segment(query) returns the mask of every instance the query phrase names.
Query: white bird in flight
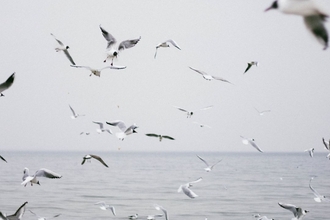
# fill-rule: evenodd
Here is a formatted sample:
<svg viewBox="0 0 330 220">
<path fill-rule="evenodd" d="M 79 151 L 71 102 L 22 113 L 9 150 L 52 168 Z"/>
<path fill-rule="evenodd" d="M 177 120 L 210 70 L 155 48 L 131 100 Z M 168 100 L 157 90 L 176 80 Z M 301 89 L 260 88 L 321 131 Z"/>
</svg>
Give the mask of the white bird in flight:
<svg viewBox="0 0 330 220">
<path fill-rule="evenodd" d="M 259 64 L 260 63 L 256 61 L 252 61 L 247 63 L 248 65 L 246 69 L 243 74 L 245 74 L 254 64 L 257 68 Z"/>
<path fill-rule="evenodd" d="M 68 51 L 69 47 L 70 46 L 65 45 L 59 40 L 51 33 L 51 34 L 55 39 L 58 43 L 59 45 L 60 46 L 55 48 L 56 52 L 63 51 L 67 58 L 68 58 L 72 65 L 75 65 L 75 63 L 70 55 Z"/>
<path fill-rule="evenodd" d="M 203 158 L 198 155 L 196 155 L 200 160 L 204 162 L 207 167 L 203 169 L 207 172 L 209 172 L 213 170 L 214 166 L 218 164 L 218 163 L 222 161 L 222 159 L 215 163 L 211 165 L 209 165 L 209 163 L 203 159 Z"/>
<path fill-rule="evenodd" d="M 257 144 L 256 144 L 254 139 L 248 139 L 242 136 L 240 136 L 242 139 L 242 143 L 247 145 L 249 144 L 251 145 L 260 152 L 263 153 L 263 151 L 259 148 Z"/>
<path fill-rule="evenodd" d="M 28 202 L 26 202 L 22 204 L 13 215 L 5 216 L 7 215 L 2 214 L 2 212 L 0 212 L 0 219 L 5 220 L 21 220 L 25 212 L 26 207 L 25 207 Z"/>
<path fill-rule="evenodd" d="M 163 138 L 171 140 L 176 140 L 172 137 L 167 135 L 156 134 L 152 133 L 148 133 L 145 135 L 151 137 L 155 137 L 159 138 L 160 143 L 161 142 Z"/>
<path fill-rule="evenodd" d="M 220 81 L 232 84 L 232 83 L 225 79 L 224 78 L 210 75 L 203 71 L 198 70 L 191 67 L 188 67 L 192 70 L 202 75 L 205 80 L 209 80 L 209 81 L 214 79 L 215 80 L 220 80 Z"/>
<path fill-rule="evenodd" d="M 165 48 L 166 48 L 170 47 L 170 43 L 171 44 L 178 49 L 181 50 L 181 49 L 175 41 L 171 39 L 170 39 L 166 41 L 158 44 L 156 47 L 156 51 L 154 55 L 154 57 L 155 59 L 157 54 L 158 48 L 162 47 Z"/>
<path fill-rule="evenodd" d="M 283 208 L 284 208 L 292 212 L 295 218 L 291 219 L 294 220 L 294 219 L 296 220 L 300 220 L 310 211 L 306 210 L 301 209 L 303 208 L 297 207 L 294 205 L 288 204 L 284 204 L 279 202 L 278 204 Z"/>
<path fill-rule="evenodd" d="M 191 118 L 191 117 L 194 113 L 195 111 L 202 110 L 206 110 L 211 108 L 214 106 L 208 106 L 201 109 L 190 111 L 192 110 L 187 110 L 180 107 L 174 106 L 176 108 L 181 111 L 183 111 L 187 113 L 187 118 Z"/>
<path fill-rule="evenodd" d="M 82 163 L 80 164 L 82 165 L 87 161 L 85 160 L 89 160 L 89 162 L 92 158 L 97 160 L 102 163 L 102 164 L 108 168 L 108 165 L 104 162 L 102 158 L 96 155 L 90 154 L 88 154 L 84 156 L 83 159 Z"/>
<path fill-rule="evenodd" d="M 80 115 L 75 112 L 73 108 L 69 105 L 70 108 L 72 112 L 72 114 L 71 118 L 74 119 L 75 119 L 80 116 L 86 116 L 84 115 Z"/>
<path fill-rule="evenodd" d="M 325 141 L 323 137 L 322 140 L 325 147 L 325 149 L 329 151 L 329 155 L 328 153 L 327 157 L 330 161 L 330 141 L 328 142 Z"/>
<path fill-rule="evenodd" d="M 266 113 L 271 112 L 271 110 L 265 110 L 259 111 L 257 108 L 253 108 L 260 114 L 258 115 L 262 116 Z"/>
<path fill-rule="evenodd" d="M 125 66 L 107 66 L 100 69 L 98 69 L 92 68 L 88 66 L 84 66 L 70 65 L 72 67 L 79 68 L 83 68 L 87 69 L 92 73 L 88 76 L 90 76 L 94 75 L 100 77 L 102 70 L 107 69 L 114 69 L 118 70 L 120 69 L 124 69 L 127 67 Z"/>
<path fill-rule="evenodd" d="M 264 11 L 267 11 L 273 9 L 277 9 L 283 13 L 288 14 L 298 15 L 304 17 L 304 22 L 307 28 L 319 41 L 323 45 L 325 50 L 328 46 L 328 33 L 326 28 L 324 24 L 328 15 L 327 13 L 323 11 L 320 7 L 317 6 L 313 0 L 278 0 L 271 3 L 273 4 Z"/>
<path fill-rule="evenodd" d="M 177 191 L 179 192 L 183 191 L 188 197 L 193 198 L 198 197 L 198 195 L 193 192 L 190 188 L 191 187 L 192 187 L 194 183 L 198 183 L 198 182 L 202 181 L 202 177 L 198 178 L 197 180 L 190 182 L 180 185 L 180 186 Z"/>
<path fill-rule="evenodd" d="M 115 120 L 117 121 L 109 122 L 105 122 L 109 125 L 114 126 L 118 126 L 118 127 L 121 131 L 122 132 L 117 132 L 116 135 L 118 139 L 123 141 L 127 135 L 134 134 L 132 133 L 137 133 L 137 131 L 135 129 L 139 128 L 134 124 L 127 128 L 124 122 L 119 120 Z"/>
<path fill-rule="evenodd" d="M 303 152 L 308 152 L 311 158 L 313 158 L 314 150 L 314 148 L 309 148 L 311 149 L 307 149 Z"/>
<path fill-rule="evenodd" d="M 4 96 L 2 92 L 10 88 L 12 85 L 14 81 L 15 77 L 15 71 L 11 76 L 10 75 L 8 79 L 7 77 L 7 80 L 1 84 L 0 85 L 0 96 Z"/>
<path fill-rule="evenodd" d="M 106 129 L 104 128 L 104 124 L 101 122 L 95 121 L 91 121 L 94 123 L 99 125 L 99 128 L 95 130 L 99 133 L 99 134 L 104 132 L 108 132 L 108 133 L 112 134 L 112 131 L 110 129 Z"/>
<path fill-rule="evenodd" d="M 40 220 L 45 220 L 58 217 L 62 214 L 58 214 L 51 217 L 43 217 L 39 216 L 35 213 L 33 211 L 29 210 L 30 212 L 36 216 L 37 216 L 37 219 Z"/>
<path fill-rule="evenodd" d="M 102 210 L 111 210 L 111 211 L 115 217 L 116 215 L 114 206 L 111 206 L 107 204 L 103 201 L 101 201 L 94 204 L 95 205 L 99 205 L 99 208 Z"/>
<path fill-rule="evenodd" d="M 165 217 L 166 220 L 169 220 L 168 214 L 166 209 L 159 205 L 155 204 L 154 206 L 156 210 L 161 211 L 164 213 Z"/>
<path fill-rule="evenodd" d="M 103 61 L 105 62 L 109 59 L 111 59 L 111 66 L 113 66 L 113 61 L 118 55 L 119 51 L 121 51 L 125 49 L 128 49 L 133 47 L 140 41 L 141 37 L 137 39 L 128 40 L 122 41 L 119 45 L 117 49 L 113 48 L 116 43 L 116 39 L 109 33 L 104 29 L 103 29 L 100 24 L 99 28 L 100 27 L 103 37 L 107 40 L 107 58 Z"/>
<path fill-rule="evenodd" d="M 58 179 L 62 177 L 62 175 L 56 173 L 48 169 L 42 168 L 36 171 L 34 175 L 30 176 L 29 173 L 29 169 L 25 167 L 23 172 L 23 176 L 22 178 L 23 182 L 20 184 L 26 186 L 29 181 L 31 183 L 31 187 L 33 184 L 37 184 L 40 185 L 40 183 L 37 178 L 38 177 L 44 177 L 54 179 Z"/>
<path fill-rule="evenodd" d="M 314 198 L 315 201 L 319 203 L 323 201 L 326 202 L 330 202 L 330 199 L 325 196 L 320 194 L 311 186 L 311 182 L 314 177 L 313 176 L 310 180 L 309 184 L 309 188 L 310 188 L 315 197 Z"/>
<path fill-rule="evenodd" d="M 127 217 L 130 219 L 137 219 L 138 218 L 138 214 L 135 214 Z"/>
</svg>

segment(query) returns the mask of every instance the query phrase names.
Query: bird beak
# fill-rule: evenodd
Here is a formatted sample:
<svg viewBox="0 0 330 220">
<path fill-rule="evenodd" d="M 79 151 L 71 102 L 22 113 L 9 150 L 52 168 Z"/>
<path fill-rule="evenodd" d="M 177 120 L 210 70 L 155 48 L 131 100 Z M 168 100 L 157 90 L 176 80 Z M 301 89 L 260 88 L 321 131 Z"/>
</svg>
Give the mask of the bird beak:
<svg viewBox="0 0 330 220">
<path fill-rule="evenodd" d="M 271 6 L 267 8 L 266 8 L 264 12 L 266 12 L 274 8 Z"/>
</svg>

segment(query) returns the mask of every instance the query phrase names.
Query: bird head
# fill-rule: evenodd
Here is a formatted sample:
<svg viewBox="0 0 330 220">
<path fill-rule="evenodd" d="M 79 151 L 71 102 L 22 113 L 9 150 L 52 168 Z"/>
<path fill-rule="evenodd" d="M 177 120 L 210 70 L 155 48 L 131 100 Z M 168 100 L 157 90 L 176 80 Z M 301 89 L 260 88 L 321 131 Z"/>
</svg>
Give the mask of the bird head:
<svg viewBox="0 0 330 220">
<path fill-rule="evenodd" d="M 36 184 L 41 185 L 39 181 L 36 182 L 38 183 Z"/>
<path fill-rule="evenodd" d="M 117 57 L 118 53 L 117 51 L 114 51 L 113 54 L 114 57 Z"/>
<path fill-rule="evenodd" d="M 274 1 L 271 6 L 266 9 L 265 8 L 265 12 L 270 10 L 273 9 L 277 9 L 278 7 L 278 1 Z"/>
<path fill-rule="evenodd" d="M 69 49 L 69 46 L 66 46 L 66 49 Z"/>
</svg>

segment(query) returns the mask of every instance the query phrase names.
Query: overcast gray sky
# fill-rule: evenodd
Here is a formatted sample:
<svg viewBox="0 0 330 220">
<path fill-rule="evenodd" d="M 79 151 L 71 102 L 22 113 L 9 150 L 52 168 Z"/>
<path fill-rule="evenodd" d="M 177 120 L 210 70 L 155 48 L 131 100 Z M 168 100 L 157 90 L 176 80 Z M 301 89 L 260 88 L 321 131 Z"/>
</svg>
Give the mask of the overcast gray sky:
<svg viewBox="0 0 330 220">
<path fill-rule="evenodd" d="M 1 113 L 0 120 L 0 150 L 103 150 L 108 151 L 120 149 L 127 151 L 211 151 L 258 152 L 251 147 L 242 144 L 240 135 L 253 138 L 264 152 L 279 151 L 301 151 L 315 146 L 316 152 L 324 152 L 321 137 L 330 138 L 330 94 L 329 90 L 330 74 L 330 50 L 323 51 L 322 46 L 307 32 L 301 17 L 281 14 L 277 11 L 264 12 L 273 0 L 215 1 L 75 1 L 2 1 L 0 12 L 2 33 L 0 37 L 1 47 L 0 57 L 1 65 L 0 82 L 4 81 L 15 71 L 17 76 L 12 87 L 4 92 L 5 96 L 0 98 Z M 77 65 L 85 65 L 97 68 L 104 67 L 106 42 L 99 28 L 100 24 L 119 41 L 141 37 L 140 42 L 133 48 L 123 51 L 114 64 L 128 67 L 124 70 L 104 70 L 100 78 L 95 76 L 89 77 L 89 70 L 72 68 L 64 54 L 55 52 L 56 42 L 50 32 L 70 47 L 69 51 Z M 103 121 L 123 120 L 128 126 L 135 123 L 139 126 L 138 133 L 127 137 L 124 141 L 120 141 L 113 135 L 96 133 L 96 126 L 92 121 Z M 188 68 L 189 66 L 229 80 L 233 85 L 217 81 L 206 81 L 198 74 Z M 155 45 L 168 39 L 174 39 L 182 49 L 170 48 L 160 48 L 154 60 Z M 213 109 L 197 112 L 190 119 L 182 112 L 172 106 L 177 106 L 187 109 L 199 109 L 213 104 Z M 157 133 L 170 135 L 177 140 L 160 142 L 155 138 L 146 137 L 144 133 Z M 72 121 L 69 104 L 79 113 L 87 115 Z M 243 76 L 248 61 L 260 61 L 260 67 L 253 67 Z M 271 109 L 270 113 L 260 116 L 255 109 Z M 319 1 L 326 11 L 330 11 L 329 1 Z M 209 125 L 212 129 L 198 127 L 194 121 Z M 83 131 L 90 131 L 91 135 L 78 135 Z M 107 126 L 115 133 L 119 128 Z"/>
</svg>

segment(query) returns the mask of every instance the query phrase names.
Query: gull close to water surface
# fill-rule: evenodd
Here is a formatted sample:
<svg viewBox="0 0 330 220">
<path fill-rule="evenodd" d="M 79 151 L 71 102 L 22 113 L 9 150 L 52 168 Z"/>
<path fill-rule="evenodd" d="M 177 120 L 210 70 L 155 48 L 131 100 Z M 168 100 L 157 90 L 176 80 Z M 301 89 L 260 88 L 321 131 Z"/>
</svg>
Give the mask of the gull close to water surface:
<svg viewBox="0 0 330 220">
<path fill-rule="evenodd" d="M 62 175 L 56 173 L 48 169 L 42 168 L 36 171 L 34 175 L 30 176 L 29 173 L 29 169 L 25 167 L 23 172 L 23 176 L 22 178 L 23 182 L 20 184 L 26 186 L 28 182 L 30 182 L 32 187 L 34 183 L 35 184 L 41 185 L 37 178 L 38 177 L 42 177 L 54 179 L 58 179 L 62 177 Z"/>
<path fill-rule="evenodd" d="M 300 207 L 296 207 L 295 205 L 289 204 L 284 204 L 279 202 L 278 204 L 283 208 L 288 210 L 292 212 L 295 218 L 291 219 L 294 220 L 300 220 L 309 212 L 308 210 L 304 210 Z"/>
<path fill-rule="evenodd" d="M 70 65 L 72 67 L 79 68 L 83 68 L 87 69 L 91 72 L 89 76 L 95 75 L 96 76 L 100 77 L 102 70 L 107 69 L 114 69 L 118 70 L 120 69 L 124 69 L 127 67 L 125 66 L 107 66 L 100 69 L 98 69 L 92 68 L 88 66 L 84 66 Z"/>
<path fill-rule="evenodd" d="M 330 202 L 330 199 L 325 196 L 320 194 L 312 187 L 311 182 L 314 177 L 313 176 L 310 180 L 309 185 L 309 187 L 314 195 L 314 201 L 320 203 L 323 201 L 324 202 Z"/>
<path fill-rule="evenodd" d="M 137 219 L 138 218 L 138 214 L 135 214 L 127 217 L 130 219 Z"/>
<path fill-rule="evenodd" d="M 25 207 L 28 202 L 26 202 L 22 204 L 13 215 L 5 216 L 7 215 L 2 214 L 2 212 L 0 212 L 0 219 L 5 220 L 18 220 L 22 219 L 23 216 L 25 212 L 26 207 Z"/>
<path fill-rule="evenodd" d="M 60 216 L 62 214 L 58 214 L 51 217 L 43 217 L 39 216 L 35 213 L 33 211 L 29 210 L 31 213 L 37 217 L 37 220 L 45 220 L 55 218 Z"/>
<path fill-rule="evenodd" d="M 113 66 L 113 59 L 117 57 L 119 52 L 125 50 L 123 49 L 128 49 L 133 47 L 140 41 L 141 37 L 140 37 L 137 39 L 127 40 L 123 41 L 119 44 L 117 48 L 113 47 L 116 43 L 116 39 L 109 33 L 104 29 L 103 29 L 100 24 L 99 28 L 100 27 L 103 37 L 106 39 L 107 43 L 107 48 L 106 46 L 107 52 L 106 50 L 107 55 L 106 59 L 103 61 L 105 62 L 109 59 L 111 59 L 111 66 Z"/>
<path fill-rule="evenodd" d="M 13 74 L 8 77 L 6 81 L 0 84 L 0 96 L 4 96 L 2 92 L 10 88 L 12 85 L 14 81 L 15 77 L 15 71 Z"/>
<path fill-rule="evenodd" d="M 218 163 L 222 161 L 222 159 L 215 163 L 211 165 L 209 165 L 209 163 L 203 159 L 203 158 L 198 155 L 196 155 L 200 160 L 204 162 L 207 167 L 203 169 L 207 172 L 209 172 L 213 170 L 214 166 L 218 164 Z"/>
<path fill-rule="evenodd" d="M 304 150 L 304 152 L 308 152 L 311 158 L 313 158 L 314 150 L 314 148 L 312 148 Z"/>
<path fill-rule="evenodd" d="M 121 131 L 116 133 L 116 136 L 118 139 L 123 141 L 127 135 L 134 134 L 132 133 L 137 133 L 137 131 L 135 129 L 139 128 L 134 124 L 127 128 L 124 122 L 119 120 L 115 120 L 117 121 L 109 122 L 105 122 L 109 125 L 113 126 L 117 126 Z"/>
<path fill-rule="evenodd" d="M 107 210 L 111 210 L 112 213 L 115 217 L 116 215 L 116 214 L 114 206 L 111 206 L 107 204 L 103 201 L 101 201 L 96 203 L 93 205 L 98 205 L 100 209 L 105 211 Z"/>
<path fill-rule="evenodd" d="M 232 84 L 232 83 L 225 79 L 224 78 L 210 75 L 203 71 L 198 70 L 191 67 L 188 67 L 192 70 L 202 75 L 205 80 L 210 80 L 208 81 L 215 80 L 220 80 L 220 81 Z"/>
<path fill-rule="evenodd" d="M 69 107 L 71 110 L 72 114 L 71 118 L 74 119 L 75 119 L 80 116 L 86 116 L 84 115 L 80 115 L 75 112 L 73 108 L 69 105 Z"/>
<path fill-rule="evenodd" d="M 161 142 L 163 138 L 171 140 L 175 140 L 173 137 L 166 135 L 157 134 L 153 133 L 147 133 L 146 136 L 153 137 L 157 137 L 159 140 Z"/>
<path fill-rule="evenodd" d="M 69 47 L 70 46 L 65 45 L 59 40 L 51 33 L 51 34 L 55 39 L 58 42 L 59 46 L 55 48 L 55 50 L 56 52 L 63 51 L 67 58 L 68 58 L 72 65 L 75 65 L 75 63 L 70 55 L 68 51 Z"/>
<path fill-rule="evenodd" d="M 206 110 L 211 108 L 214 106 L 208 106 L 201 109 L 195 110 L 187 110 L 180 107 L 174 106 L 176 108 L 181 111 L 186 112 L 187 116 L 187 118 L 191 118 L 195 111 L 202 110 Z"/>
<path fill-rule="evenodd" d="M 188 197 L 193 198 L 198 197 L 198 195 L 193 192 L 190 188 L 191 187 L 192 187 L 194 183 L 198 183 L 198 182 L 202 181 L 202 177 L 198 178 L 197 180 L 190 182 L 180 185 L 180 186 L 177 191 L 179 192 L 183 191 Z"/>
<path fill-rule="evenodd" d="M 252 61 L 247 63 L 248 65 L 243 74 L 245 74 L 254 64 L 257 68 L 259 66 L 259 62 L 256 61 Z"/>
<path fill-rule="evenodd" d="M 165 217 L 166 220 L 169 220 L 168 214 L 166 209 L 159 205 L 155 204 L 154 206 L 156 210 L 161 211 L 164 213 Z"/>
<path fill-rule="evenodd" d="M 112 131 L 110 129 L 106 129 L 104 128 L 104 124 L 101 122 L 95 121 L 91 121 L 94 123 L 99 125 L 99 127 L 100 128 L 96 129 L 97 133 L 100 133 L 98 134 L 105 132 L 109 132 L 107 133 L 112 134 Z"/>
<path fill-rule="evenodd" d="M 323 49 L 327 49 L 328 45 L 328 33 L 326 28 L 324 24 L 329 15 L 325 12 L 312 0 L 278 0 L 271 3 L 273 4 L 264 11 L 267 11 L 273 9 L 277 9 L 281 12 L 286 14 L 290 14 L 302 16 L 305 24 L 307 28 L 317 39 L 323 46 Z"/>
<path fill-rule="evenodd" d="M 257 144 L 256 144 L 254 139 L 249 139 L 242 136 L 240 136 L 242 139 L 242 143 L 247 145 L 249 144 L 259 151 L 259 152 L 263 153 L 263 151 L 259 148 Z"/>
<path fill-rule="evenodd" d="M 90 161 L 92 158 L 97 160 L 102 163 L 102 164 L 108 168 L 108 165 L 104 162 L 102 158 L 96 155 L 90 154 L 88 154 L 84 156 L 83 159 L 82 163 L 80 164 L 83 165 L 86 161 L 86 160 Z"/>
<path fill-rule="evenodd" d="M 170 47 L 170 43 L 171 44 L 178 49 L 181 50 L 181 49 L 175 41 L 171 39 L 170 39 L 166 41 L 158 44 L 156 47 L 156 51 L 154 55 L 154 58 L 156 58 L 158 49 L 159 48 L 161 47 L 166 48 Z"/>
</svg>

